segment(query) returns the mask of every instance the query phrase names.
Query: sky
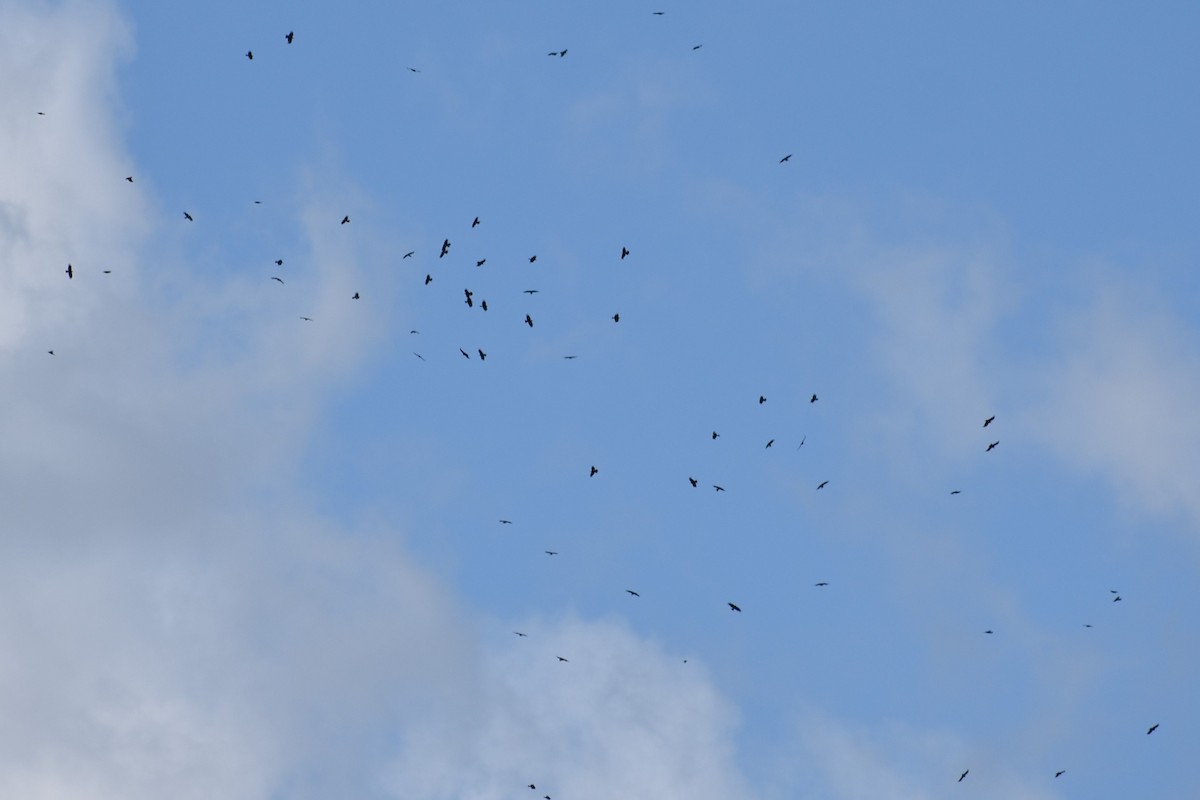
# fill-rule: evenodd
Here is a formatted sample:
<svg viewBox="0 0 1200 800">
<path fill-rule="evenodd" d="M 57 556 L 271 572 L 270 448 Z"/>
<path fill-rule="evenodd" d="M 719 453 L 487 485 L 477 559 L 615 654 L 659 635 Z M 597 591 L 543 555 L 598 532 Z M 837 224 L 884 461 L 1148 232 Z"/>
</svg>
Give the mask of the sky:
<svg viewBox="0 0 1200 800">
<path fill-rule="evenodd" d="M 1184 3 L 714 3 L 373 3 L 0 0 L 0 570 L 0 796 L 29 798 L 454 799 L 655 797 L 846 800 L 1196 796 L 1200 665 L 1200 279 L 1197 6 Z"/>
</svg>

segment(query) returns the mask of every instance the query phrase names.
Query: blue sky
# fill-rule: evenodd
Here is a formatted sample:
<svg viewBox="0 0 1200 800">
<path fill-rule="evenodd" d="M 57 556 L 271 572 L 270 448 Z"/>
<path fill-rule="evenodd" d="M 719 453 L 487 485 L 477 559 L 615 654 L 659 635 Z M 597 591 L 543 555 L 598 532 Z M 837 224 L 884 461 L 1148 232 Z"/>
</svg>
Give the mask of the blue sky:
<svg viewBox="0 0 1200 800">
<path fill-rule="evenodd" d="M 426 4 L 212 3 L 187 9 L 156 3 L 0 1 L 0 142 L 0 360 L 7 400 L 0 412 L 1 547 L 0 795 L 36 798 L 613 798 L 1056 798 L 1196 795 L 1197 535 L 1200 518 L 1200 327 L 1197 322 L 1196 8 L 1185 4 L 759 4 Z"/>
</svg>

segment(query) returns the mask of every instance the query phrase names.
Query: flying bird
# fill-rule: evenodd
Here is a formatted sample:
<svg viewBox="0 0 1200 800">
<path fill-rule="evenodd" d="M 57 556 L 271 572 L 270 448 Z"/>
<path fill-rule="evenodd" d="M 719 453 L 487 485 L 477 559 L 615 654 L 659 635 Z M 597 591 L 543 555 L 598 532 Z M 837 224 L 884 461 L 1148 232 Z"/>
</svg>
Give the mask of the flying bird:
<svg viewBox="0 0 1200 800">
<path fill-rule="evenodd" d="M 293 43 L 294 36 L 294 32 L 290 31 L 284 36 L 288 44 Z"/>
<path fill-rule="evenodd" d="M 1118 595 L 1113 598 L 1113 602 L 1118 602 L 1122 600 L 1121 596 L 1119 595 Z"/>
<path fill-rule="evenodd" d="M 548 555 L 553 556 L 558 554 L 558 551 L 551 551 L 547 550 L 543 552 Z"/>
<path fill-rule="evenodd" d="M 689 476 L 688 480 L 693 488 L 696 488 L 698 485 L 698 481 L 695 479 Z"/>
<path fill-rule="evenodd" d="M 715 439 L 719 438 L 719 434 L 717 432 L 713 431 L 711 435 L 712 440 L 717 440 Z"/>
<path fill-rule="evenodd" d="M 590 469 L 589 477 L 591 477 L 598 473 L 598 469 L 593 465 Z"/>
<path fill-rule="evenodd" d="M 987 630 L 985 630 L 984 633 L 988 635 L 992 635 L 994 633 L 993 630 L 989 629 Z"/>
<path fill-rule="evenodd" d="M 473 228 L 479 225 L 480 224 L 480 220 L 478 216 L 476 216 L 473 220 L 471 227 Z"/>
<path fill-rule="evenodd" d="M 405 259 L 409 258 L 413 255 L 415 251 L 409 251 L 402 256 L 402 260 Z"/>
<path fill-rule="evenodd" d="M 953 490 L 949 493 L 952 495 L 957 495 L 961 493 L 961 491 L 959 490 Z"/>
<path fill-rule="evenodd" d="M 531 256 L 530 256 L 528 260 L 530 264 L 536 262 L 537 257 L 536 254 Z"/>
<path fill-rule="evenodd" d="M 771 439 L 766 443 L 765 448 L 765 449 L 769 449 L 773 444 L 775 440 Z"/>
<path fill-rule="evenodd" d="M 797 450 L 798 450 L 803 447 L 804 444 L 806 440 L 806 433 L 803 437 L 802 435 L 802 440 L 800 444 L 798 445 Z"/>
<path fill-rule="evenodd" d="M 575 355 L 567 355 L 562 357 L 564 358 L 562 359 L 569 360 L 573 360 L 577 358 L 577 356 Z"/>
<path fill-rule="evenodd" d="M 466 351 L 461 348 L 459 348 L 462 355 L 469 360 L 470 356 L 469 355 Z"/>
<path fill-rule="evenodd" d="M 247 51 L 246 56 L 249 60 L 253 60 L 253 55 L 252 51 Z"/>
<path fill-rule="evenodd" d="M 67 274 L 69 279 L 73 279 L 73 266 L 69 263 L 67 268 L 64 273 Z"/>
<path fill-rule="evenodd" d="M 627 589 L 626 592 L 632 596 L 636 597 L 640 597 L 639 593 L 633 590 Z"/>
<path fill-rule="evenodd" d="M 509 524 L 509 525 L 513 524 L 511 520 L 504 519 L 500 519 L 499 522 L 502 524 Z"/>
<path fill-rule="evenodd" d="M 742 611 L 740 607 L 733 603 L 729 602 L 727 604 L 731 610 L 739 613 Z"/>
<path fill-rule="evenodd" d="M 989 452 L 997 446 L 999 442 L 995 441 L 990 443 L 987 447 L 985 452 Z"/>
<path fill-rule="evenodd" d="M 962 780 L 966 777 L 969 772 L 969 769 L 963 772 L 960 776 L 958 780 L 958 782 L 962 782 Z"/>
<path fill-rule="evenodd" d="M 630 253 L 629 250 L 623 246 L 621 252 L 620 260 L 624 260 Z"/>
<path fill-rule="evenodd" d="M 432 280 L 432 276 L 428 273 L 424 281 L 424 285 L 428 285 Z"/>
<path fill-rule="evenodd" d="M 1151 734 L 1160 726 L 1157 723 L 1153 725 L 1147 730 L 1147 735 Z"/>
<path fill-rule="evenodd" d="M 557 656 L 558 661 L 563 662 L 568 662 L 568 659 L 565 658 L 560 656 Z"/>
<path fill-rule="evenodd" d="M 185 211 L 183 211 L 183 215 L 186 220 L 189 221 L 194 221 L 192 216 L 191 216 L 189 212 Z"/>
<path fill-rule="evenodd" d="M 486 300 L 482 300 L 480 305 L 483 311 L 487 311 L 488 309 L 487 301 Z"/>
<path fill-rule="evenodd" d="M 714 483 L 713 487 L 716 492 L 722 492 L 726 491 L 723 486 L 715 485 Z"/>
<path fill-rule="evenodd" d="M 823 582 L 818 582 L 814 584 L 814 586 L 819 587 L 824 587 L 830 585 L 826 582 L 822 581 Z"/>
<path fill-rule="evenodd" d="M 983 425 L 985 428 L 993 422 L 995 418 L 995 416 L 994 415 L 984 420 Z"/>
<path fill-rule="evenodd" d="M 793 154 L 789 154 L 780 159 L 779 163 L 783 163 L 787 162 L 791 159 L 792 155 Z"/>
<path fill-rule="evenodd" d="M 274 263 L 278 266 L 282 266 L 284 262 L 283 261 L 282 259 L 276 259 Z"/>
<path fill-rule="evenodd" d="M 519 637 L 527 637 L 527 634 L 520 632 L 514 631 L 513 633 Z"/>
<path fill-rule="evenodd" d="M 133 184 L 134 180 L 132 176 L 128 176 L 124 179 L 128 182 Z"/>
<path fill-rule="evenodd" d="M 340 224 L 344 225 L 349 223 L 350 219 L 348 215 L 344 216 L 340 223 Z"/>
<path fill-rule="evenodd" d="M 444 257 L 447 253 L 450 247 L 450 243 L 448 238 L 444 240 L 439 257 L 440 258 Z"/>
<path fill-rule="evenodd" d="M 530 315 L 527 314 L 525 317 L 525 324 L 532 328 L 533 326 L 533 322 Z"/>
<path fill-rule="evenodd" d="M 478 354 L 481 361 L 482 361 L 486 360 L 487 355 L 482 349 L 478 349 Z"/>
<path fill-rule="evenodd" d="M 352 297 L 353 300 L 357 300 L 361 299 L 360 297 L 360 293 L 356 291 Z"/>
<path fill-rule="evenodd" d="M 767 401 L 766 400 L 765 396 L 760 395 L 758 402 L 760 405 L 765 403 Z"/>
<path fill-rule="evenodd" d="M 1061 770 L 1056 772 L 1054 776 L 1057 780 L 1061 775 L 1065 774 L 1065 770 Z"/>
<path fill-rule="evenodd" d="M 699 49 L 704 45 L 700 44 L 699 44 L 692 47 L 693 52 L 694 51 Z"/>
<path fill-rule="evenodd" d="M 476 263 L 476 267 L 479 267 L 486 263 L 486 258 L 484 259 L 478 260 Z"/>
<path fill-rule="evenodd" d="M 810 403 L 814 403 L 817 402 L 818 398 L 816 394 L 812 394 L 812 395 L 810 399 Z"/>
<path fill-rule="evenodd" d="M 271 276 L 271 279 L 278 282 L 282 285 L 285 282 L 280 278 L 275 276 Z"/>
<path fill-rule="evenodd" d="M 424 357 L 414 351 L 413 354 L 420 359 L 420 360 L 425 361 Z"/>
<path fill-rule="evenodd" d="M 312 321 L 312 318 L 305 316 L 301 316 L 300 319 L 304 321 Z"/>
<path fill-rule="evenodd" d="M 819 490 L 823 488 L 827 485 L 829 481 L 827 480 L 826 480 L 822 482 L 817 486 L 817 490 Z"/>
<path fill-rule="evenodd" d="M 419 73 L 422 72 L 418 69 L 410 67 L 406 68 L 411 72 L 415 73 Z"/>
<path fill-rule="evenodd" d="M 53 355 L 51 356 L 55 355 L 55 352 L 53 350 L 47 350 L 48 354 Z"/>
<path fill-rule="evenodd" d="M 528 290 L 523 290 L 523 293 L 530 294 L 530 295 L 534 294 L 539 293 L 540 290 L 534 289 L 526 289 Z"/>
<path fill-rule="evenodd" d="M 614 314 L 612 318 L 614 322 L 619 322 L 620 317 L 619 313 L 615 314 Z"/>
<path fill-rule="evenodd" d="M 664 15 L 665 12 L 659 11 L 655 11 L 657 12 L 652 12 L 653 15 L 657 15 L 660 16 Z"/>
<path fill-rule="evenodd" d="M 469 290 L 464 289 L 466 299 L 465 301 L 469 308 L 473 306 L 472 296 L 474 294 Z"/>
</svg>

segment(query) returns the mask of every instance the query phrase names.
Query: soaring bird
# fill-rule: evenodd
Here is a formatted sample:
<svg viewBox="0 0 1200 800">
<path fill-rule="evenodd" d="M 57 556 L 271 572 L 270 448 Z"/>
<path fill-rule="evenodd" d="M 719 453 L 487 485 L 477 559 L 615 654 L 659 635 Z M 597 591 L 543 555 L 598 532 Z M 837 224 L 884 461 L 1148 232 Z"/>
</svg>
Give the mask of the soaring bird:
<svg viewBox="0 0 1200 800">
<path fill-rule="evenodd" d="M 432 276 L 429 274 L 427 274 L 423 284 L 428 285 L 432 280 Z"/>
<path fill-rule="evenodd" d="M 775 440 L 771 439 L 766 443 L 765 448 L 765 449 L 769 449 L 773 444 Z"/>
<path fill-rule="evenodd" d="M 191 216 L 189 212 L 185 211 L 183 213 L 184 218 L 188 221 L 194 221 L 192 216 Z"/>
<path fill-rule="evenodd" d="M 459 347 L 460 351 L 460 352 L 463 356 L 465 358 L 469 360 L 470 356 L 469 355 L 466 351 Z"/>
<path fill-rule="evenodd" d="M 614 322 L 619 322 L 620 317 L 619 313 L 615 314 L 614 314 L 612 318 Z"/>
<path fill-rule="evenodd" d="M 798 450 L 803 447 L 804 444 L 806 440 L 806 434 L 802 436 L 802 440 L 800 444 L 798 445 L 797 450 Z"/>
<path fill-rule="evenodd" d="M 827 480 L 826 480 L 822 482 L 817 486 L 817 490 L 819 490 L 823 488 L 827 485 L 829 481 Z"/>
<path fill-rule="evenodd" d="M 1157 723 L 1153 725 L 1147 730 L 1147 735 L 1151 734 L 1160 726 Z"/>
<path fill-rule="evenodd" d="M 65 272 L 68 276 L 69 279 L 73 279 L 73 266 L 69 263 L 67 268 Z"/>
<path fill-rule="evenodd" d="M 812 394 L 812 395 L 810 399 L 810 403 L 814 403 L 817 402 L 818 398 L 816 394 Z"/>
<path fill-rule="evenodd" d="M 698 485 L 698 481 L 695 479 L 689 476 L 688 480 L 693 488 L 696 488 Z"/>
<path fill-rule="evenodd" d="M 487 355 L 482 349 L 478 349 L 478 354 L 481 361 L 482 361 L 486 360 Z"/>
<path fill-rule="evenodd" d="M 544 553 L 548 555 L 553 556 L 558 554 L 558 551 L 553 551 L 545 550 Z"/>
<path fill-rule="evenodd" d="M 740 607 L 733 603 L 729 601 L 728 605 L 731 610 L 739 613 L 742 611 Z"/>
<path fill-rule="evenodd" d="M 983 632 L 988 635 L 993 635 L 994 633 L 994 631 L 990 629 L 986 630 Z"/>
<path fill-rule="evenodd" d="M 514 631 L 513 633 L 519 637 L 527 637 L 527 634 L 520 632 Z"/>
<path fill-rule="evenodd" d="M 294 32 L 290 31 L 284 36 L 288 44 L 293 43 L 294 36 Z"/>
<path fill-rule="evenodd" d="M 1122 600 L 1121 595 L 1117 595 L 1113 598 L 1113 602 L 1118 602 Z"/>
<path fill-rule="evenodd" d="M 305 321 L 312 321 L 312 318 L 306 316 L 302 316 L 299 318 Z"/>
<path fill-rule="evenodd" d="M 276 259 L 274 263 L 278 266 L 282 266 L 284 262 L 283 261 L 282 259 Z"/>
<path fill-rule="evenodd" d="M 411 72 L 415 73 L 419 73 L 422 71 L 420 70 L 415 68 L 409 67 L 406 68 Z"/>
<path fill-rule="evenodd" d="M 405 259 L 409 258 L 414 255 L 415 251 L 409 251 L 402 256 L 402 260 Z"/>
<path fill-rule="evenodd" d="M 633 590 L 627 589 L 626 592 L 631 595 L 635 597 L 640 597 L 639 593 Z"/>
<path fill-rule="evenodd" d="M 765 403 L 767 401 L 766 400 L 765 396 L 760 395 L 758 402 L 760 405 Z"/>
<path fill-rule="evenodd" d="M 480 220 L 478 216 L 476 216 L 473 220 L 471 227 L 473 228 L 479 225 L 480 224 Z"/>
<path fill-rule="evenodd" d="M 624 260 L 624 258 L 630 254 L 629 250 L 623 246 L 621 252 L 620 260 Z"/>
<path fill-rule="evenodd" d="M 830 585 L 826 582 L 822 581 L 823 582 L 818 582 L 814 584 L 814 586 L 819 587 L 824 587 Z"/>
<path fill-rule="evenodd" d="M 591 477 L 598 473 L 598 469 L 593 465 L 590 469 L 589 477 Z"/>
<path fill-rule="evenodd" d="M 655 11 L 657 12 L 652 12 L 653 15 L 657 15 L 659 16 L 664 15 L 665 12 L 659 11 Z"/>
<path fill-rule="evenodd" d="M 469 290 L 464 290 L 466 299 L 465 301 L 469 308 L 473 306 L 472 295 L 473 293 Z"/>
<path fill-rule="evenodd" d="M 47 350 L 48 354 L 53 355 L 51 356 L 56 355 L 55 354 L 54 350 Z"/>
<path fill-rule="evenodd" d="M 532 328 L 533 326 L 533 322 L 531 317 L 528 313 L 525 317 L 525 324 Z"/>
<path fill-rule="evenodd" d="M 1062 774 L 1065 774 L 1065 770 L 1061 770 L 1056 772 L 1054 776 L 1057 780 Z"/>
<path fill-rule="evenodd" d="M 339 224 L 343 224 L 341 225 L 347 224 L 351 221 L 348 215 L 345 215 Z"/>
<path fill-rule="evenodd" d="M 560 656 L 557 656 L 558 661 L 563 662 L 568 662 L 568 659 L 565 658 Z"/>
<path fill-rule="evenodd" d="M 360 297 L 360 293 L 356 291 L 352 297 L 353 300 L 357 300 L 361 299 Z"/>
<path fill-rule="evenodd" d="M 500 519 L 499 522 L 502 524 L 509 524 L 509 525 L 513 524 L 511 520 L 504 519 Z"/>
<path fill-rule="evenodd" d="M 949 493 L 952 495 L 956 495 L 961 493 L 961 491 L 959 490 L 953 490 Z"/>
<path fill-rule="evenodd" d="M 722 492 L 727 491 L 722 486 L 713 484 L 713 487 L 716 492 Z"/>
<path fill-rule="evenodd" d="M 488 309 L 487 301 L 486 300 L 482 300 L 480 305 L 483 311 L 487 311 Z"/>
<path fill-rule="evenodd" d="M 983 425 L 985 428 L 993 422 L 995 418 L 995 416 L 994 415 L 984 420 Z"/>
<path fill-rule="evenodd" d="M 536 785 L 531 783 L 527 786 L 532 789 L 536 789 Z"/>
<path fill-rule="evenodd" d="M 417 354 L 414 350 L 413 354 L 420 359 L 420 360 L 425 361 L 424 357 L 418 353 Z"/>
<path fill-rule="evenodd" d="M 439 257 L 440 258 L 444 257 L 447 253 L 450 247 L 450 243 L 448 238 L 444 240 Z"/>
<path fill-rule="evenodd" d="M 793 154 L 789 154 L 781 158 L 779 163 L 784 163 L 790 160 Z"/>
<path fill-rule="evenodd" d="M 285 283 L 284 282 L 281 278 L 274 276 L 272 276 L 271 279 L 276 281 L 280 283 L 281 285 Z"/>
<path fill-rule="evenodd" d="M 567 355 L 562 357 L 564 358 L 562 359 L 569 360 L 573 360 L 577 358 L 577 356 L 575 355 Z"/>
<path fill-rule="evenodd" d="M 132 183 L 134 182 L 134 178 L 131 176 L 127 176 L 125 179 L 127 182 Z"/>
<path fill-rule="evenodd" d="M 536 254 L 529 257 L 529 263 L 533 263 L 536 262 L 537 258 Z"/>
<path fill-rule="evenodd" d="M 253 55 L 252 51 L 247 51 L 246 56 L 249 60 L 253 60 Z"/>
<path fill-rule="evenodd" d="M 715 439 L 719 438 L 719 434 L 717 432 L 713 431 L 711 435 L 712 440 L 717 440 Z"/>
<path fill-rule="evenodd" d="M 694 51 L 699 49 L 704 45 L 700 44 L 699 44 L 692 47 L 693 52 Z"/>
<path fill-rule="evenodd" d="M 962 782 L 962 780 L 966 777 L 969 772 L 969 769 L 963 772 L 960 776 L 958 780 L 958 782 Z"/>
<path fill-rule="evenodd" d="M 486 263 L 486 258 L 484 259 L 478 260 L 476 263 L 476 267 L 480 267 Z"/>
<path fill-rule="evenodd" d="M 985 452 L 989 452 L 997 446 L 999 442 L 995 441 L 990 443 L 987 447 Z"/>
<path fill-rule="evenodd" d="M 530 294 L 530 295 L 534 294 L 539 293 L 540 290 L 534 289 L 526 289 L 528 290 L 523 290 L 523 293 Z"/>
</svg>

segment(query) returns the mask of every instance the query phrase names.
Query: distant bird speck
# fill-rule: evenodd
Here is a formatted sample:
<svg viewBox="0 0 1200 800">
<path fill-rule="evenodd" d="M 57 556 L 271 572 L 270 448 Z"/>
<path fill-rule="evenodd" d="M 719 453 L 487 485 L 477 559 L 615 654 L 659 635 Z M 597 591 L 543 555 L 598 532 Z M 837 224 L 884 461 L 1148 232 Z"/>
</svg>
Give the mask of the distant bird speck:
<svg viewBox="0 0 1200 800">
<path fill-rule="evenodd" d="M 432 280 L 432 276 L 429 274 L 427 274 L 424 281 L 424 285 L 428 285 Z"/>
<path fill-rule="evenodd" d="M 246 56 L 249 60 L 253 60 L 253 55 L 252 51 L 247 51 Z"/>
<path fill-rule="evenodd" d="M 300 319 L 304 321 L 312 321 L 312 318 L 305 316 L 301 316 Z"/>
<path fill-rule="evenodd" d="M 526 637 L 527 635 L 526 633 L 514 631 L 515 632 L 513 633 L 519 637 Z"/>
<path fill-rule="evenodd" d="M 524 321 L 526 325 L 532 328 L 533 326 L 533 322 L 531 316 L 527 314 Z"/>
<path fill-rule="evenodd" d="M 464 358 L 468 359 L 469 361 L 470 357 L 469 354 L 464 350 L 461 348 L 459 348 L 460 352 Z"/>
<path fill-rule="evenodd" d="M 276 259 L 274 263 L 278 266 L 282 266 L 284 262 L 283 261 L 282 259 Z"/>
<path fill-rule="evenodd" d="M 969 769 L 963 772 L 958 779 L 958 782 L 962 782 L 962 780 L 966 777 L 969 772 Z"/>
<path fill-rule="evenodd" d="M 134 180 L 133 176 L 128 176 L 124 179 L 128 182 L 133 184 Z"/>
<path fill-rule="evenodd" d="M 730 602 L 727 604 L 731 610 L 739 613 L 743 610 L 734 603 Z"/>
<path fill-rule="evenodd" d="M 765 403 L 766 401 L 766 397 L 762 395 L 760 395 L 758 399 L 758 402 L 760 405 Z"/>
<path fill-rule="evenodd" d="M 823 489 L 829 482 L 830 481 L 826 480 L 822 482 L 816 487 L 818 491 L 819 490 Z"/>
<path fill-rule="evenodd" d="M 526 289 L 528 290 L 523 290 L 523 293 L 530 294 L 530 295 L 538 293 L 541 290 L 533 289 Z"/>
<path fill-rule="evenodd" d="M 983 427 L 987 427 L 994 421 L 995 417 L 993 414 L 993 416 L 986 418 L 983 423 Z"/>
<path fill-rule="evenodd" d="M 189 212 L 185 211 L 183 213 L 184 218 L 188 221 L 194 221 L 192 216 L 191 216 Z"/>
<path fill-rule="evenodd" d="M 359 292 L 355 292 L 351 299 L 356 300 L 362 299 L 360 298 L 360 294 Z"/>
<path fill-rule="evenodd" d="M 69 280 L 73 278 L 73 266 L 69 263 L 67 268 L 64 273 L 67 274 Z"/>
<path fill-rule="evenodd" d="M 477 351 L 480 359 L 482 361 L 486 360 L 487 355 L 482 349 L 478 349 Z"/>
<path fill-rule="evenodd" d="M 961 491 L 959 490 L 952 490 L 949 495 L 957 495 L 961 493 Z"/>
<path fill-rule="evenodd" d="M 715 439 L 719 438 L 719 434 L 715 431 L 713 431 L 711 435 L 712 440 L 717 440 Z"/>
<path fill-rule="evenodd" d="M 623 261 L 629 254 L 630 256 L 630 251 L 626 248 L 622 247 L 620 258 Z"/>
<path fill-rule="evenodd" d="M 989 452 L 996 447 L 999 443 L 998 441 L 995 441 L 990 443 L 987 447 L 985 452 Z"/>
<path fill-rule="evenodd" d="M 704 45 L 700 44 L 699 44 L 692 47 L 693 52 L 694 51 L 699 49 Z"/>
<path fill-rule="evenodd" d="M 557 656 L 558 661 L 561 662 L 568 662 L 568 659 L 565 658 L 560 656 Z"/>
<path fill-rule="evenodd" d="M 480 267 L 486 263 L 486 258 L 484 259 L 478 260 L 476 263 L 476 267 Z"/>
<path fill-rule="evenodd" d="M 689 476 L 688 480 L 693 488 L 697 487 L 698 483 L 697 479 L 695 479 Z"/>
<path fill-rule="evenodd" d="M 590 470 L 589 477 L 591 477 L 597 474 L 598 470 L 595 466 L 591 466 Z"/>
<path fill-rule="evenodd" d="M 402 256 L 402 260 L 405 259 L 409 258 L 414 255 L 414 251 L 409 251 Z"/>
<path fill-rule="evenodd" d="M 725 488 L 719 485 L 714 484 L 713 487 L 716 492 L 722 492 L 726 491 Z"/>
<path fill-rule="evenodd" d="M 450 247 L 450 243 L 448 238 L 444 240 L 439 257 L 440 258 L 444 257 L 447 253 Z"/>
<path fill-rule="evenodd" d="M 348 215 L 345 215 L 339 224 L 343 225 L 347 224 L 351 221 Z"/>
<path fill-rule="evenodd" d="M 783 163 L 787 162 L 792 158 L 792 154 L 789 154 L 780 159 L 779 163 Z"/>
<path fill-rule="evenodd" d="M 1056 772 L 1054 776 L 1057 780 L 1061 775 L 1065 774 L 1065 770 L 1060 770 Z"/>
<path fill-rule="evenodd" d="M 506 524 L 510 525 L 513 524 L 511 520 L 503 519 L 501 519 L 498 521 L 502 524 Z"/>
<path fill-rule="evenodd" d="M 765 449 L 767 449 L 771 448 L 775 440 L 774 439 L 770 439 L 765 445 Z"/>
<path fill-rule="evenodd" d="M 636 597 L 640 597 L 639 593 L 633 590 L 627 588 L 626 592 L 632 596 Z"/>
<path fill-rule="evenodd" d="M 1157 723 L 1153 725 L 1147 730 L 1147 735 L 1151 734 L 1156 730 L 1158 729 L 1159 725 Z"/>
<path fill-rule="evenodd" d="M 280 278 L 272 275 L 271 279 L 278 282 L 282 285 L 285 282 Z"/>
<path fill-rule="evenodd" d="M 284 36 L 288 44 L 292 44 L 294 39 L 294 32 L 290 31 Z"/>
<path fill-rule="evenodd" d="M 480 306 L 483 311 L 487 311 L 488 309 L 488 305 L 486 300 L 482 300 Z"/>
<path fill-rule="evenodd" d="M 547 550 L 543 552 L 549 556 L 553 556 L 558 554 L 558 551 L 551 551 Z"/>
<path fill-rule="evenodd" d="M 533 255 L 528 258 L 529 263 L 535 263 L 537 259 L 537 255 Z"/>
<path fill-rule="evenodd" d="M 814 586 L 819 587 L 824 587 L 830 585 L 826 582 L 822 581 L 823 582 L 818 582 L 814 584 Z"/>
<path fill-rule="evenodd" d="M 614 314 L 612 318 L 614 322 L 619 322 L 620 318 L 619 312 L 618 314 Z"/>
<path fill-rule="evenodd" d="M 477 215 L 476 218 L 475 216 L 471 225 L 472 228 L 477 227 L 480 223 L 480 219 Z"/>
<path fill-rule="evenodd" d="M 811 395 L 810 402 L 810 403 L 814 403 L 818 401 L 818 397 L 815 393 Z"/>
</svg>

